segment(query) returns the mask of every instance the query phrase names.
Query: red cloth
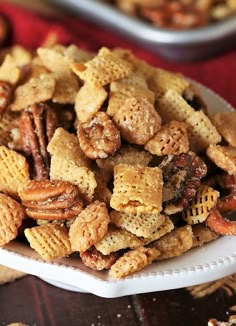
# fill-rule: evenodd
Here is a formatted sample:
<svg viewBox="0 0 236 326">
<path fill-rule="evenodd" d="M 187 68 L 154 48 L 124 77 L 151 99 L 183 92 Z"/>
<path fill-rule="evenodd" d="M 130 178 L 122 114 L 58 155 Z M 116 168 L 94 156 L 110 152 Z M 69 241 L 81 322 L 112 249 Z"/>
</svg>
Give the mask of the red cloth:
<svg viewBox="0 0 236 326">
<path fill-rule="evenodd" d="M 74 43 L 86 49 L 92 50 L 96 50 L 102 46 L 112 47 L 117 46 L 130 49 L 139 57 L 154 65 L 174 71 L 178 71 L 191 78 L 209 87 L 223 97 L 236 108 L 236 49 L 221 55 L 203 61 L 191 63 L 179 63 L 168 61 L 140 46 L 129 39 L 116 33 L 105 29 L 87 20 L 67 14 L 63 17 L 57 18 L 46 17 L 40 14 L 36 14 L 17 6 L 4 3 L 0 3 L 0 12 L 7 16 L 12 25 L 12 34 L 11 43 L 18 43 L 28 48 L 33 49 L 41 45 L 46 38 L 49 32 L 57 32 L 59 36 L 59 41 L 64 44 Z"/>
</svg>

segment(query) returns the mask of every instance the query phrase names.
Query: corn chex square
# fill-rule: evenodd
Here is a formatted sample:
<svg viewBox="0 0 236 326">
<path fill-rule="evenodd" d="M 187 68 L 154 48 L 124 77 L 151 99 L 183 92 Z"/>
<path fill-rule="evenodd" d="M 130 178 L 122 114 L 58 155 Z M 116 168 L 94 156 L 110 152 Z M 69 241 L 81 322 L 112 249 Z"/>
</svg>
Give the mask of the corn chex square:
<svg viewBox="0 0 236 326">
<path fill-rule="evenodd" d="M 67 230 L 65 228 L 55 224 L 45 224 L 47 225 L 42 225 L 31 228 L 25 229 L 25 235 L 30 244 L 31 248 L 38 252 L 41 257 L 46 261 L 50 261 L 56 258 L 59 258 L 67 256 L 72 253 L 71 247 L 69 239 Z"/>
<path fill-rule="evenodd" d="M 129 213 L 160 213 L 162 209 L 162 191 L 163 183 L 162 172 L 160 168 L 156 167 L 148 167 L 137 165 L 118 164 L 114 169 L 114 186 L 113 193 L 111 199 L 110 204 L 112 208 L 118 211 L 123 211 Z"/>
</svg>

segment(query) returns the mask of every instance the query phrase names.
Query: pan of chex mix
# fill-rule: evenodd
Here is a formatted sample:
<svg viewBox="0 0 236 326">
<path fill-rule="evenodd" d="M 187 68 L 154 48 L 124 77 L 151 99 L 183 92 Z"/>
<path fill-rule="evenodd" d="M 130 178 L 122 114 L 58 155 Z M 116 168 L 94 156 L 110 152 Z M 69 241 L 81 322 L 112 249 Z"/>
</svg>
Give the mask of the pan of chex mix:
<svg viewBox="0 0 236 326">
<path fill-rule="evenodd" d="M 0 263 L 9 267 L 38 276 L 64 288 L 90 292 L 103 297 L 117 297 L 133 294 L 179 288 L 214 280 L 235 272 L 236 262 L 236 155 L 236 111 L 219 96 L 203 86 L 178 74 L 155 67 L 143 61 L 126 49 L 102 47 L 97 53 L 89 53 L 74 45 L 54 45 L 40 47 L 33 53 L 19 46 L 11 47 L 1 62 L 0 71 Z"/>
</svg>

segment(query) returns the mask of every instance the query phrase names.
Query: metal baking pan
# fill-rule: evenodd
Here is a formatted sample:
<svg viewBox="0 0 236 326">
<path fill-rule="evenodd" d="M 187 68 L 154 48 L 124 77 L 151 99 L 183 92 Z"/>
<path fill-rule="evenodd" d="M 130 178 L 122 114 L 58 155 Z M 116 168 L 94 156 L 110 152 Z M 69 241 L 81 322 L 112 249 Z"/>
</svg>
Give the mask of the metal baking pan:
<svg viewBox="0 0 236 326">
<path fill-rule="evenodd" d="M 144 22 L 137 18 L 130 17 L 117 9 L 113 6 L 94 0 L 49 0 L 55 4 L 65 6 L 65 8 L 71 9 L 84 17 L 105 27 L 109 27 L 116 31 L 134 39 L 140 44 L 164 57 L 177 61 L 192 61 L 204 59 L 230 49 L 236 46 L 236 17 L 232 17 L 205 27 L 182 31 L 161 29 Z"/>
</svg>

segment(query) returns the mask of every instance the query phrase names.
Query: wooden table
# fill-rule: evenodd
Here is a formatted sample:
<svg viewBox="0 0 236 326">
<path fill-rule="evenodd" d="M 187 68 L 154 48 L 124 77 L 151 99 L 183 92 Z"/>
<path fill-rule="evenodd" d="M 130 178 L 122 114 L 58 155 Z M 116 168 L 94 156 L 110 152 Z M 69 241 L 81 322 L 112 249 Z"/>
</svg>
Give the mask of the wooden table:
<svg viewBox="0 0 236 326">
<path fill-rule="evenodd" d="M 134 326 L 140 325 L 151 326 L 202 326 L 207 325 L 208 318 L 216 317 L 222 320 L 227 320 L 228 313 L 232 313 L 227 309 L 236 304 L 236 295 L 228 296 L 225 291 L 221 289 L 211 295 L 207 296 L 202 299 L 194 299 L 186 289 L 175 290 L 128 296 L 112 299 L 101 298 L 91 294 L 79 293 L 63 290 L 48 284 L 41 280 L 33 276 L 27 276 L 12 283 L 0 286 L 0 325 L 5 325 L 11 322 L 21 321 L 31 326 L 113 326 L 121 325 Z"/>
</svg>

